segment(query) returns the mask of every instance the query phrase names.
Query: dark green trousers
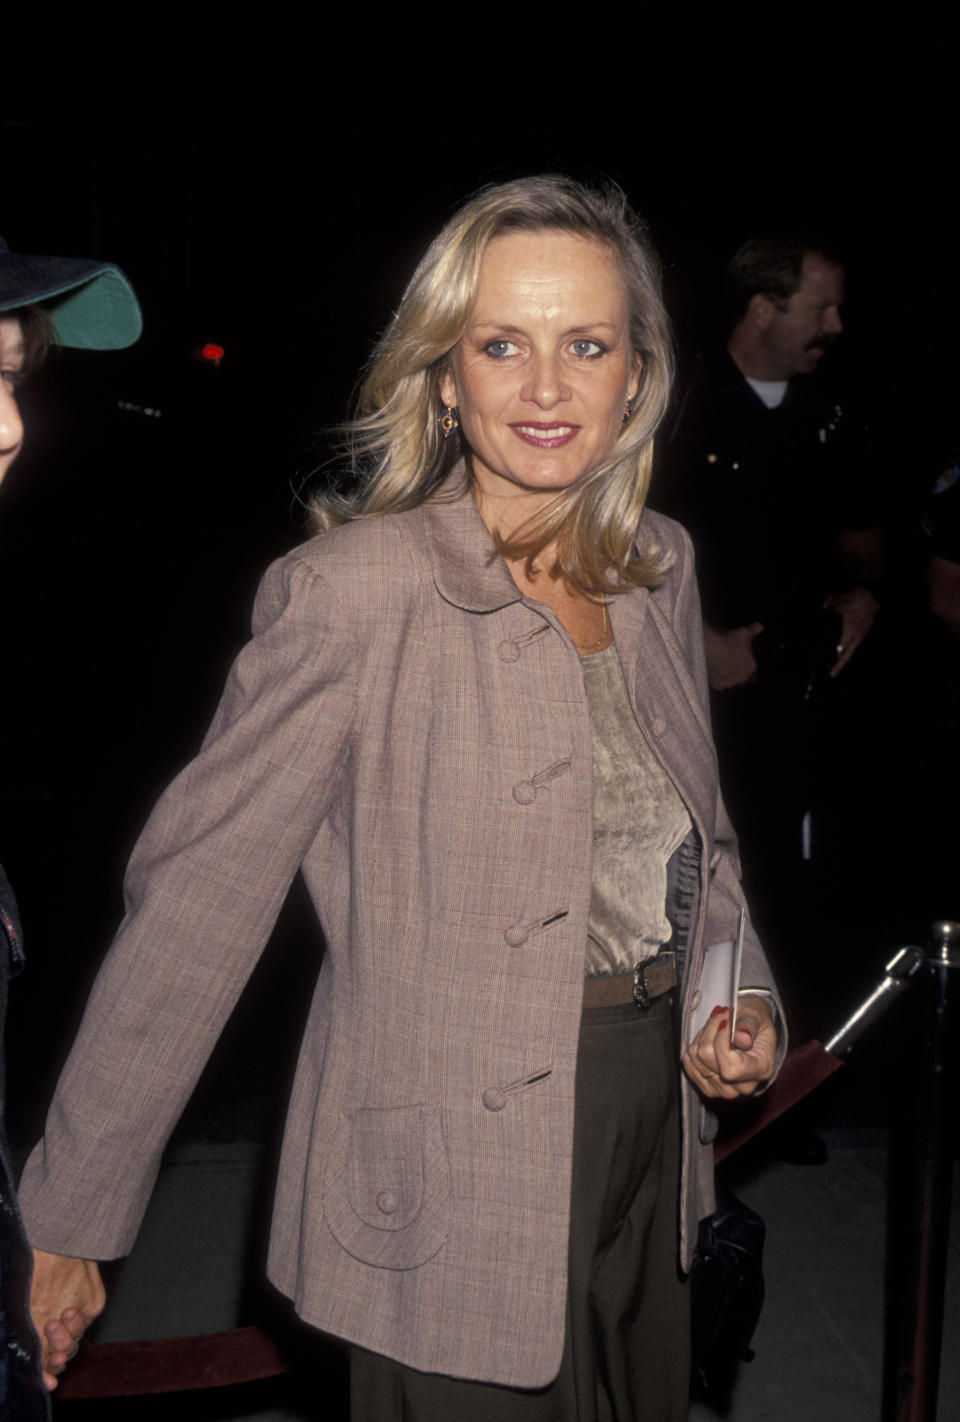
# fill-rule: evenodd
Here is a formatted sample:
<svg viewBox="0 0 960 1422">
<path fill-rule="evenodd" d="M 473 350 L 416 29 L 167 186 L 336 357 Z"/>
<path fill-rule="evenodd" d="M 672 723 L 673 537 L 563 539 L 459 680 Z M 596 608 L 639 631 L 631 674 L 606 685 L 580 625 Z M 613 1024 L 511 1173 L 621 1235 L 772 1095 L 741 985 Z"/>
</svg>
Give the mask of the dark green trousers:
<svg viewBox="0 0 960 1422">
<path fill-rule="evenodd" d="M 351 1353 L 351 1422 L 686 1422 L 689 1396 L 689 1296 L 678 1269 L 679 1147 L 679 1072 L 670 1003 L 663 996 L 645 1014 L 632 1005 L 583 1011 L 577 1072 L 566 1341 L 559 1375 L 546 1389 L 523 1390 L 423 1373 L 357 1347 Z"/>
</svg>

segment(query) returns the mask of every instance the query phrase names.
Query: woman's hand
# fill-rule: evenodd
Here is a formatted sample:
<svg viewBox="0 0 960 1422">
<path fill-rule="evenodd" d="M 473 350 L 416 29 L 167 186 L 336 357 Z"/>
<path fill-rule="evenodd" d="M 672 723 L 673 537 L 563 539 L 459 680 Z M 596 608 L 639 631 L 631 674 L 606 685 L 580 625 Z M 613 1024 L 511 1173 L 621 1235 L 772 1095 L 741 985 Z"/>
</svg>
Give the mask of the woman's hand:
<svg viewBox="0 0 960 1422">
<path fill-rule="evenodd" d="M 41 1343 L 43 1376 L 46 1387 L 51 1391 L 57 1387 L 58 1377 L 75 1354 L 84 1331 L 102 1311 L 105 1303 L 105 1292 L 96 1262 L 34 1249 L 34 1268 L 30 1299 L 31 1318 Z"/>
<path fill-rule="evenodd" d="M 772 1075 L 774 1069 L 777 1037 L 769 1004 L 765 998 L 748 995 L 739 999 L 736 1008 L 736 1023 L 731 1042 L 731 1011 L 725 1008 L 716 1009 L 689 1046 L 683 1057 L 683 1067 L 691 1082 L 704 1097 L 732 1100 L 739 1096 L 751 1094 Z"/>
</svg>

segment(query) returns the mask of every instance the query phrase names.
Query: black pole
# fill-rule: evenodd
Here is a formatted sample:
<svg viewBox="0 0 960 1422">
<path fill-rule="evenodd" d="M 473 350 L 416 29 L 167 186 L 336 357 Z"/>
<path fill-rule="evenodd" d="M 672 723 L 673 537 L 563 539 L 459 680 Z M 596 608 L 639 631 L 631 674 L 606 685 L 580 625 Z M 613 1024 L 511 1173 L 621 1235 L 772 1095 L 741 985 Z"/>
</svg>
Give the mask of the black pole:
<svg viewBox="0 0 960 1422">
<path fill-rule="evenodd" d="M 951 1102 L 957 1102 L 957 1002 L 951 1002 L 951 984 L 956 998 L 956 972 L 960 965 L 960 924 L 944 921 L 933 925 L 934 944 L 917 976 L 923 981 L 925 1032 L 921 1047 L 922 1064 L 904 1120 L 909 1123 L 902 1148 L 892 1132 L 890 1211 L 887 1273 L 888 1313 L 883 1410 L 884 1422 L 933 1422 L 936 1417 L 949 1234 L 953 1152 Z"/>
</svg>

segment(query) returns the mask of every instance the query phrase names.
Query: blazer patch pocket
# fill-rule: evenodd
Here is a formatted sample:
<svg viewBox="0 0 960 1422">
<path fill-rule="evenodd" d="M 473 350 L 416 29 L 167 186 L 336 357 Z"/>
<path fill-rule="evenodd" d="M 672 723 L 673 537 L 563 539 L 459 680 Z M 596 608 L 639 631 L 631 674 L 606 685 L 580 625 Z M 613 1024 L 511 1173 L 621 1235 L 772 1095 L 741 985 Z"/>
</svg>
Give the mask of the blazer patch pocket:
<svg viewBox="0 0 960 1422">
<path fill-rule="evenodd" d="M 330 1229 L 343 1248 L 360 1261 L 383 1268 L 404 1269 L 420 1266 L 437 1253 L 447 1238 L 450 1209 L 449 1173 L 438 1111 L 419 1105 L 390 1108 L 362 1108 L 344 1114 L 336 1130 L 324 1179 L 323 1208 Z"/>
</svg>

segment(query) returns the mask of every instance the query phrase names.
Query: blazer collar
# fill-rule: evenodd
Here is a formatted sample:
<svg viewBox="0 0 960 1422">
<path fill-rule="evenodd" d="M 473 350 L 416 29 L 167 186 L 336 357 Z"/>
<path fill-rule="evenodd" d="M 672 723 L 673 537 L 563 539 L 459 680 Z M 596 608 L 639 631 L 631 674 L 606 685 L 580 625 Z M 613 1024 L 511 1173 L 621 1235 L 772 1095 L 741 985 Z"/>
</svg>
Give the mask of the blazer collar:
<svg viewBox="0 0 960 1422">
<path fill-rule="evenodd" d="M 422 507 L 435 584 L 444 600 L 467 611 L 490 612 L 521 600 L 522 595 L 514 582 L 504 561 L 494 553 L 490 534 L 480 517 L 466 481 L 464 468 L 461 462 L 455 468 L 437 496 Z"/>
<path fill-rule="evenodd" d="M 709 725 L 687 657 L 668 616 L 648 590 L 641 588 L 630 594 L 610 600 L 610 618 L 634 714 L 649 735 L 652 730 L 654 748 L 674 780 L 701 835 L 708 839 L 713 831 L 713 798 L 715 794 L 715 756 Z"/>
<path fill-rule="evenodd" d="M 640 588 L 626 594 L 620 594 L 610 597 L 608 601 L 608 610 L 615 641 L 618 647 L 623 649 L 630 658 L 637 654 L 647 616 L 650 596 L 648 588 Z"/>
<path fill-rule="evenodd" d="M 435 584 L 441 596 L 454 605 L 470 611 L 489 612 L 522 600 L 522 594 L 515 584 L 503 559 L 495 554 L 490 535 L 480 516 L 467 483 L 463 462 L 457 464 L 437 495 L 422 507 Z M 613 596 L 609 602 L 611 620 L 618 642 L 633 645 L 639 637 L 646 618 L 649 596 L 647 589 L 638 589 L 633 594 Z M 645 531 L 642 524 L 638 546 L 643 546 Z"/>
</svg>

